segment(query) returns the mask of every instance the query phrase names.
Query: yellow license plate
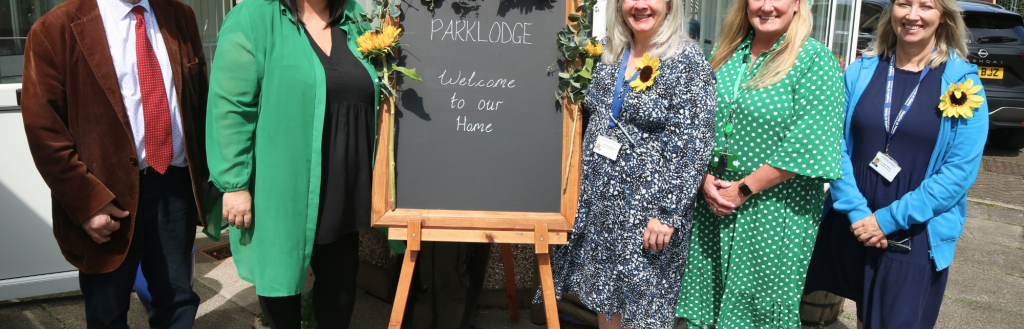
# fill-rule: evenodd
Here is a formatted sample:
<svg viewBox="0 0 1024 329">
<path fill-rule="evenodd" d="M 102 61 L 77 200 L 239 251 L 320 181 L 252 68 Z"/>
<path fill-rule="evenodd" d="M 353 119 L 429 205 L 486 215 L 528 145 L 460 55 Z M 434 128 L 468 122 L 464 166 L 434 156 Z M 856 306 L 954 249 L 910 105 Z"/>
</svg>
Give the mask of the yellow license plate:
<svg viewBox="0 0 1024 329">
<path fill-rule="evenodd" d="M 985 79 L 1003 79 L 1003 72 L 1004 68 L 1000 67 L 987 67 L 979 66 L 979 77 Z"/>
</svg>

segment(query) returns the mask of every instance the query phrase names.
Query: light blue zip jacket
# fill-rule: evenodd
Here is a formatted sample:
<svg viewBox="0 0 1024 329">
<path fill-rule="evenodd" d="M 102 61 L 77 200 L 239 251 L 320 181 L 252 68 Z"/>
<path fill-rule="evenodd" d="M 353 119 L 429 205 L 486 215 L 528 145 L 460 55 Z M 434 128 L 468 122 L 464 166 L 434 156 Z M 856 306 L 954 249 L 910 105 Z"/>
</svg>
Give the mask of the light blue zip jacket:
<svg viewBox="0 0 1024 329">
<path fill-rule="evenodd" d="M 968 190 L 976 180 L 988 131 L 988 100 L 975 110 L 972 118 L 957 118 L 943 117 L 937 141 L 930 159 L 926 176 L 920 186 L 889 205 L 876 211 L 877 223 L 885 234 L 907 229 L 913 224 L 925 223 L 930 243 L 929 253 L 939 271 L 947 268 L 954 258 L 955 244 L 962 233 L 966 217 L 966 198 Z M 841 147 L 841 166 L 844 179 L 831 182 L 831 202 L 826 202 L 826 211 L 831 208 L 847 215 L 852 224 L 872 214 L 854 179 L 853 169 L 850 156 L 854 141 L 850 132 L 850 122 L 858 102 L 871 79 L 879 62 L 878 57 L 863 57 L 850 65 L 845 72 L 847 106 L 845 114 L 844 142 Z M 970 64 L 952 52 L 942 76 L 942 95 L 947 92 L 951 83 L 962 83 L 970 79 L 977 85 L 981 84 L 976 65 Z M 977 95 L 986 96 L 983 88 Z M 871 95 L 876 98 L 885 95 Z"/>
</svg>

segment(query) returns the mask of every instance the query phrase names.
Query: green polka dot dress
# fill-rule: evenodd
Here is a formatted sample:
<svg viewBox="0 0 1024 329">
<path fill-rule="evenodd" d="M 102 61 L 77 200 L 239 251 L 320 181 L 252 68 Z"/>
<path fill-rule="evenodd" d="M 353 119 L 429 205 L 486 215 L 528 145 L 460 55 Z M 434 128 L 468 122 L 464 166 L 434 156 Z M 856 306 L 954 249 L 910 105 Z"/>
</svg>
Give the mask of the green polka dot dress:
<svg viewBox="0 0 1024 329">
<path fill-rule="evenodd" d="M 745 73 L 748 64 L 741 61 L 750 51 L 751 33 L 726 64 L 717 71 L 716 151 L 726 145 L 724 132 L 731 108 L 735 106 L 735 127 L 729 143 L 729 150 L 738 156 L 737 171 L 718 174 L 710 168 L 707 172 L 729 181 L 738 181 L 765 164 L 796 173 L 797 176 L 753 196 L 731 215 L 715 216 L 701 197 L 697 197 L 696 216 L 676 316 L 688 319 L 691 326 L 703 328 L 710 324 L 722 328 L 800 328 L 798 311 L 807 269 L 816 236 L 824 198 L 824 183 L 840 178 L 840 148 L 845 95 L 840 68 L 830 50 L 811 38 L 803 45 L 792 71 L 775 85 L 757 90 L 741 90 L 735 104 L 732 99 L 734 83 L 739 78 L 743 84 L 753 77 L 761 67 L 771 51 L 767 51 L 754 59 L 753 68 Z M 781 44 L 781 40 L 770 50 L 774 50 Z"/>
</svg>

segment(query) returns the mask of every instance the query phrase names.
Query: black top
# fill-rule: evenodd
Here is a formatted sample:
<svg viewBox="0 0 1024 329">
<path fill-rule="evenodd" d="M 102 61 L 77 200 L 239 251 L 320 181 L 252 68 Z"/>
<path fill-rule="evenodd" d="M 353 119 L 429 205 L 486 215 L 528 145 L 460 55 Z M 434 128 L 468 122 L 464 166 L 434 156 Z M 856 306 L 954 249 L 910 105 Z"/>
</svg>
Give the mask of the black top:
<svg viewBox="0 0 1024 329">
<path fill-rule="evenodd" d="M 941 122 L 941 112 L 938 108 L 941 94 L 941 79 L 946 63 L 931 70 L 922 81 L 914 102 L 898 127 L 891 141 L 888 153 L 902 169 L 890 183 L 867 164 L 880 152 L 885 152 L 886 135 L 884 121 L 884 102 L 889 59 L 883 58 L 879 62 L 872 78 L 855 108 L 850 124 L 854 142 L 851 157 L 856 182 L 861 193 L 867 200 L 869 209 L 873 211 L 887 206 L 918 187 L 924 179 L 939 133 Z M 912 72 L 896 68 L 894 76 L 892 103 L 889 119 L 890 127 L 897 117 L 902 106 L 918 81 L 921 72 Z"/>
<path fill-rule="evenodd" d="M 334 25 L 331 29 L 332 47 L 331 56 L 326 55 L 307 32 L 306 33 L 325 70 L 327 96 L 322 145 L 322 175 L 316 244 L 332 243 L 345 234 L 369 228 L 370 218 L 372 183 L 372 156 L 375 133 L 374 86 L 369 72 L 347 46 L 348 33 Z"/>
</svg>

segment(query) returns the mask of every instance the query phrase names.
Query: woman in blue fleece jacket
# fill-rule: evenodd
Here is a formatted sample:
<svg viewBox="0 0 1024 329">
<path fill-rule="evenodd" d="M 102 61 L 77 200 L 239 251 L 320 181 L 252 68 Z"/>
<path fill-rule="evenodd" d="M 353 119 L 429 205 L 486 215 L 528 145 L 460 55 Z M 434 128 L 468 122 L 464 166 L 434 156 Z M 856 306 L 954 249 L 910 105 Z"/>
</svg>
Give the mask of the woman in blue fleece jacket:
<svg viewBox="0 0 1024 329">
<path fill-rule="evenodd" d="M 877 41 L 845 73 L 847 100 L 841 164 L 844 178 L 831 183 L 832 199 L 828 200 L 808 274 L 805 291 L 826 290 L 856 301 L 859 328 L 931 328 L 935 325 L 956 243 L 963 230 L 966 213 L 966 194 L 976 177 L 988 131 L 988 111 L 976 66 L 965 61 L 967 34 L 956 0 L 892 0 L 879 22 Z"/>
</svg>

